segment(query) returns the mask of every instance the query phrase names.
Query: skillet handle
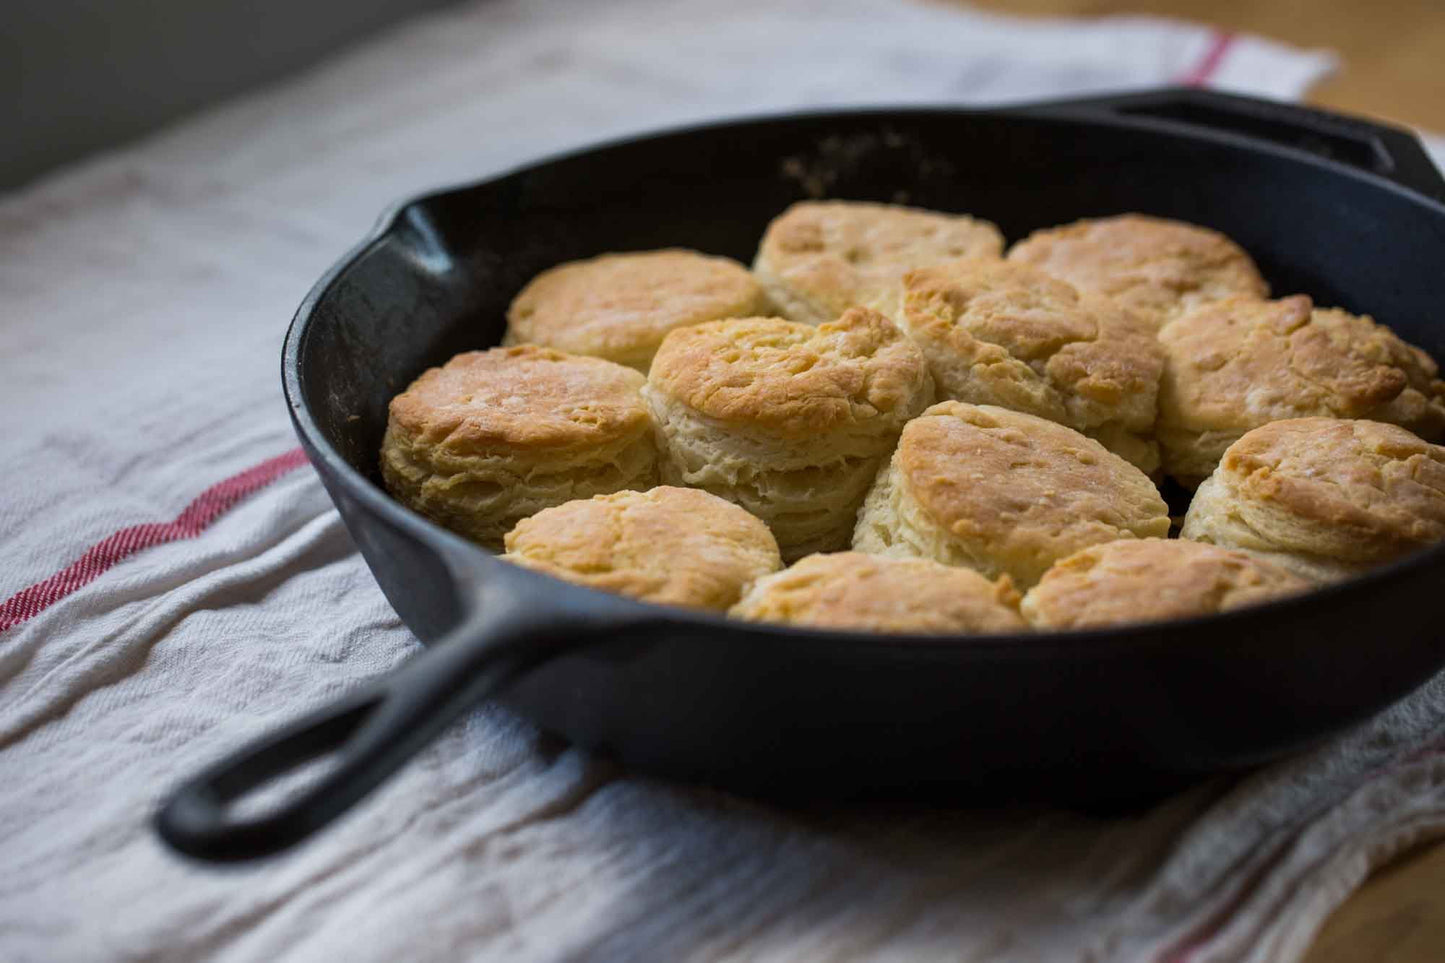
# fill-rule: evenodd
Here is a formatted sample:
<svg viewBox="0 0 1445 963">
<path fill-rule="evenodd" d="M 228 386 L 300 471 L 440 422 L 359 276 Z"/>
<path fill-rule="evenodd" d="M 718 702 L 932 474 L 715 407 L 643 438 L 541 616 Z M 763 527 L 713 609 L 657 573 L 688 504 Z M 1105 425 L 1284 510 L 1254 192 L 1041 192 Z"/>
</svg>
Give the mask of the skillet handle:
<svg viewBox="0 0 1445 963">
<path fill-rule="evenodd" d="M 514 590 L 492 589 L 460 627 L 398 670 L 235 751 L 178 788 L 155 817 L 160 838 L 182 854 L 208 862 L 234 862 L 270 855 L 291 847 L 330 823 L 378 786 L 464 712 L 507 686 L 517 675 L 559 653 L 619 627 L 619 622 L 595 610 L 573 611 L 557 607 L 542 610 L 535 599 L 526 599 Z M 329 754 L 335 755 L 329 771 L 305 790 L 267 808 L 259 815 L 238 815 L 237 800 Z"/>
<path fill-rule="evenodd" d="M 1327 159 L 1371 172 L 1428 197 L 1445 202 L 1445 180 L 1414 133 L 1388 124 L 1287 103 L 1235 95 L 1197 88 L 1182 87 L 1048 103 L 1040 106 L 1036 112 L 1063 115 L 1109 116 L 1210 130 L 1313 153 Z"/>
</svg>

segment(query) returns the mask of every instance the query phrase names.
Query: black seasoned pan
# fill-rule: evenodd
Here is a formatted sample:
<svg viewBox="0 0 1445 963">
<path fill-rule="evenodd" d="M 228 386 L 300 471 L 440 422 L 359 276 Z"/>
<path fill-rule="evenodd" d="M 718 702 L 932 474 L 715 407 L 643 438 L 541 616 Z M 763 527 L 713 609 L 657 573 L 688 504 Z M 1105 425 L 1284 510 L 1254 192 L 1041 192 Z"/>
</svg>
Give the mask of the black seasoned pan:
<svg viewBox="0 0 1445 963">
<path fill-rule="evenodd" d="M 601 146 L 403 204 L 316 286 L 298 311 L 284 346 L 283 379 L 297 433 L 382 589 L 401 617 L 432 649 L 392 674 L 233 756 L 180 789 L 157 820 L 164 839 L 185 853 L 211 860 L 242 859 L 280 850 L 319 828 L 366 794 L 468 707 L 496 696 L 539 725 L 638 769 L 755 793 L 866 796 L 1040 790 L 1076 798 L 1267 761 L 1394 701 L 1445 662 L 1435 604 L 1445 583 L 1445 547 L 1319 593 L 1215 617 L 1097 631 L 1014 637 L 883 637 L 746 624 L 603 595 L 508 565 L 390 500 L 377 481 L 377 460 L 389 399 L 422 371 L 458 352 L 498 343 L 508 302 L 531 276 L 556 263 L 605 251 L 683 246 L 749 260 L 766 223 L 793 200 L 817 196 L 901 202 L 992 219 L 1011 237 L 1084 216 L 1139 210 L 1220 228 L 1252 252 L 1277 293 L 1309 292 L 1321 303 L 1372 314 L 1436 356 L 1445 358 L 1445 184 L 1411 134 L 1307 109 L 1197 91 L 1178 90 L 991 110 L 915 109 L 832 112 L 724 123 Z M 332 766 L 308 787 L 252 817 L 238 813 L 237 798 L 326 754 Z"/>
</svg>

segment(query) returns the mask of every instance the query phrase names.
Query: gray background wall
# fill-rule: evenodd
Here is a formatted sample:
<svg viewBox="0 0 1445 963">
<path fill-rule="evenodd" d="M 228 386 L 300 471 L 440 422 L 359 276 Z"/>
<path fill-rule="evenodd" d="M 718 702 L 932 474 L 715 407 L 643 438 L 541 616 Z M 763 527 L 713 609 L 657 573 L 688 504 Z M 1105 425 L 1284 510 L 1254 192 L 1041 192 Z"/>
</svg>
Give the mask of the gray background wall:
<svg viewBox="0 0 1445 963">
<path fill-rule="evenodd" d="M 333 50 L 408 15 L 445 5 L 451 0 L 293 0 L 289 3 L 236 0 L 0 0 L 0 191 L 12 188 L 59 163 L 143 134 L 184 113 L 307 66 Z"/>
</svg>

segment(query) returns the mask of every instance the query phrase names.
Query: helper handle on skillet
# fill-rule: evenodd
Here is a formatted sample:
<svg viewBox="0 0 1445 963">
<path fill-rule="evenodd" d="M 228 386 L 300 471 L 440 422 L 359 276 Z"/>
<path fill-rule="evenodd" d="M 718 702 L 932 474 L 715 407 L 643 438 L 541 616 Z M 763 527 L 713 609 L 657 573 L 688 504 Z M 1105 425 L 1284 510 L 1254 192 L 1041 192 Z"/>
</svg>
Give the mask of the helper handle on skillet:
<svg viewBox="0 0 1445 963">
<path fill-rule="evenodd" d="M 510 579 L 492 579 L 472 613 L 446 637 L 393 672 L 237 750 L 179 787 L 156 816 L 156 829 L 168 844 L 185 855 L 211 862 L 239 861 L 270 855 L 294 845 L 331 822 L 372 791 L 468 709 L 501 690 L 519 674 L 566 649 L 614 632 L 630 620 L 605 599 L 589 608 L 577 607 L 565 597 L 527 598 Z M 329 753 L 335 756 L 331 769 L 314 784 L 254 816 L 236 813 L 236 800 Z"/>
<path fill-rule="evenodd" d="M 1368 171 L 1438 201 L 1445 201 L 1445 181 L 1415 134 L 1407 130 L 1377 122 L 1286 103 L 1229 95 L 1205 89 L 1182 87 L 1154 91 L 1053 102 L 1025 110 L 1046 115 L 1096 117 L 1102 115 L 1126 119 L 1135 118 L 1144 123 L 1160 122 L 1221 132 L 1260 142 L 1263 147 L 1273 144 L 1307 152 Z"/>
</svg>

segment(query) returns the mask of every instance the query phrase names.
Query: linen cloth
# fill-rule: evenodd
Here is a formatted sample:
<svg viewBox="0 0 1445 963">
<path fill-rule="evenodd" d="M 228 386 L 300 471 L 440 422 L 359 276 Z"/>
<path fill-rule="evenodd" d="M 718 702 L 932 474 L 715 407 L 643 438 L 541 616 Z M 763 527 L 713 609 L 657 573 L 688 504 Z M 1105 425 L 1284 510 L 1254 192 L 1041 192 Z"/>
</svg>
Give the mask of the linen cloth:
<svg viewBox="0 0 1445 963">
<path fill-rule="evenodd" d="M 482 707 L 327 833 L 285 858 L 222 871 L 189 865 L 161 848 L 147 822 L 167 787 L 230 748 L 391 667 L 420 648 L 382 598 L 309 467 L 297 466 L 276 370 L 284 324 L 310 284 L 393 199 L 614 134 L 688 120 L 820 104 L 987 102 L 1155 85 L 1183 77 L 1290 99 L 1329 69 L 1329 56 L 1159 20 L 1019 21 L 950 7 L 872 0 L 792 4 L 553 0 L 469 4 L 397 29 L 304 76 L 195 119 L 169 133 L 80 165 L 0 201 L 0 412 L 0 598 L 21 592 L 100 545 L 81 568 L 12 604 L 0 652 L 0 959 L 31 960 L 757 959 L 1295 960 L 1323 919 L 1382 859 L 1445 828 L 1445 678 L 1318 749 L 1239 780 L 1215 779 L 1133 817 L 1106 819 L 1057 810 L 939 811 L 904 807 L 791 811 L 626 773 L 543 735 L 497 707 Z"/>
</svg>

